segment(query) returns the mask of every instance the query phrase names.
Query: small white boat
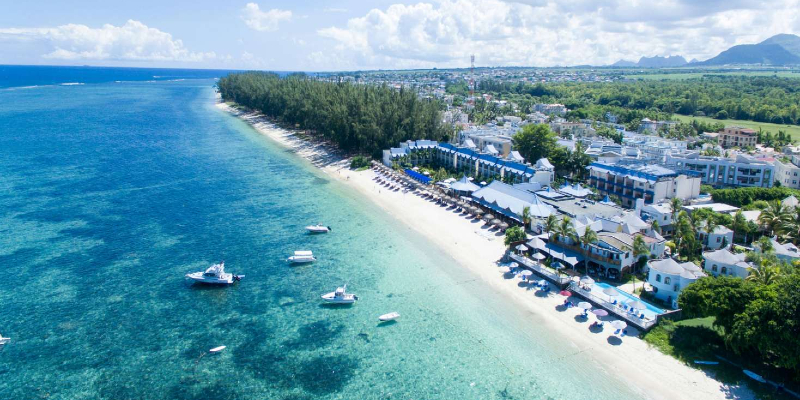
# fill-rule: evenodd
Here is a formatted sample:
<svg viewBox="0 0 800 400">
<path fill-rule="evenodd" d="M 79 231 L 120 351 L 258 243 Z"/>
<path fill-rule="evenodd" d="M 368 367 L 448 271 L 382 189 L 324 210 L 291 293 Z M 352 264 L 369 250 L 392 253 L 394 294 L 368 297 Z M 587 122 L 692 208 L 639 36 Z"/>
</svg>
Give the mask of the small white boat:
<svg viewBox="0 0 800 400">
<path fill-rule="evenodd" d="M 203 272 L 197 272 L 186 274 L 185 277 L 192 280 L 196 283 L 214 285 L 229 285 L 242 279 L 245 275 L 236 275 L 224 272 L 224 261 L 218 264 L 214 264 Z"/>
<path fill-rule="evenodd" d="M 320 224 L 318 224 L 314 225 L 306 226 L 305 228 L 308 232 L 313 234 L 320 233 L 329 233 L 333 229 L 329 226 L 324 226 Z"/>
<path fill-rule="evenodd" d="M 316 259 L 313 255 L 312 251 L 295 251 L 293 256 L 291 256 L 286 260 L 292 263 L 310 263 L 316 261 Z"/>
<path fill-rule="evenodd" d="M 397 320 L 400 316 L 401 315 L 397 312 L 392 312 L 379 316 L 379 321 L 384 322 L 392 321 Z"/>
<path fill-rule="evenodd" d="M 212 353 L 217 353 L 222 351 L 227 347 L 223 345 L 224 346 L 220 346 L 210 349 L 209 352 Z"/>
<path fill-rule="evenodd" d="M 351 304 L 355 302 L 358 298 L 356 295 L 347 293 L 346 290 L 346 283 L 343 287 L 339 287 L 333 292 L 328 293 L 321 296 L 323 300 L 329 303 L 340 304 Z"/>
<path fill-rule="evenodd" d="M 7 344 L 11 339 L 6 337 L 2 337 L 2 335 L 0 335 L 0 346 Z"/>
<path fill-rule="evenodd" d="M 705 361 L 695 360 L 694 362 L 695 364 L 706 365 L 717 365 L 720 363 L 716 361 Z"/>
<path fill-rule="evenodd" d="M 752 371 L 748 370 L 743 370 L 743 373 L 749 377 L 757 381 L 762 383 L 766 383 L 766 380 L 761 376 Z"/>
</svg>

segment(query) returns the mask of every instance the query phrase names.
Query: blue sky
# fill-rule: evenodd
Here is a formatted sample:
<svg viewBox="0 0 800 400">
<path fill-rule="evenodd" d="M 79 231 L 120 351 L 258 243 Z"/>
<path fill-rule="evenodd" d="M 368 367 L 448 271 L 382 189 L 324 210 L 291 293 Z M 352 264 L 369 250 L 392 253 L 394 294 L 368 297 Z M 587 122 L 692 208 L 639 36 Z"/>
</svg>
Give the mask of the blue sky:
<svg viewBox="0 0 800 400">
<path fill-rule="evenodd" d="M 468 66 L 470 54 L 475 54 L 477 65 L 511 65 L 542 66 L 611 63 L 619 59 L 637 60 L 640 56 L 677 55 L 704 60 L 734 44 L 757 42 L 777 33 L 795 33 L 800 27 L 800 0 L 749 1 L 739 0 L 560 0 L 429 0 L 404 2 L 400 0 L 348 1 L 180 1 L 160 0 L 121 1 L 74 0 L 68 1 L 6 2 L 0 15 L 0 64 L 101 65 L 322 71 L 335 70 L 454 67 Z"/>
</svg>

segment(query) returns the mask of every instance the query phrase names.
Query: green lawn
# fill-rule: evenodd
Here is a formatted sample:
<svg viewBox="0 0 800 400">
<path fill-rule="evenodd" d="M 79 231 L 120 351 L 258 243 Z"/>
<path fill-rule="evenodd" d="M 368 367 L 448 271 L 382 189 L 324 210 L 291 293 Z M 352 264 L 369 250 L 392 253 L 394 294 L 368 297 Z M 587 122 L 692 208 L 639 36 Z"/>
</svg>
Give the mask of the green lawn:
<svg viewBox="0 0 800 400">
<path fill-rule="evenodd" d="M 694 72 L 664 73 L 642 74 L 626 75 L 626 77 L 631 79 L 654 80 L 684 80 L 698 78 L 708 75 L 739 76 L 774 76 L 786 78 L 800 78 L 800 72 L 782 71 L 723 71 L 717 72 L 709 71 L 707 72 Z"/>
<path fill-rule="evenodd" d="M 732 119 L 720 120 L 708 117 L 695 117 L 675 114 L 673 118 L 682 122 L 690 122 L 693 120 L 698 120 L 699 122 L 712 123 L 722 123 L 726 126 L 739 126 L 756 130 L 760 128 L 765 132 L 770 132 L 774 135 L 780 130 L 790 134 L 794 140 L 800 140 L 800 126 L 796 125 L 791 125 L 767 123 L 744 120 L 734 120 Z"/>
</svg>

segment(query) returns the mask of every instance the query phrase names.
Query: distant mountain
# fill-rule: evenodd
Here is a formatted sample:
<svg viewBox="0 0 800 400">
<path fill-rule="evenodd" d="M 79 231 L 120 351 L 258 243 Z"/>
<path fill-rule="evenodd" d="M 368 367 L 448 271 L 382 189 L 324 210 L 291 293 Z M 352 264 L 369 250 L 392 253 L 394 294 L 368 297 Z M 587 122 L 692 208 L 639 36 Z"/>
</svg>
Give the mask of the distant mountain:
<svg viewBox="0 0 800 400">
<path fill-rule="evenodd" d="M 620 60 L 612 64 L 613 67 L 630 67 L 653 68 L 679 67 L 687 64 L 687 61 L 681 56 L 669 56 L 665 57 L 657 56 L 652 57 L 641 57 L 638 62 L 624 60 Z"/>
<path fill-rule="evenodd" d="M 616 67 L 636 67 L 638 63 L 631 61 L 624 60 L 620 60 L 610 65 Z"/>
<path fill-rule="evenodd" d="M 722 52 L 717 56 L 705 61 L 695 64 L 699 65 L 753 64 L 776 65 L 787 65 L 800 64 L 800 37 L 789 34 L 780 34 L 769 38 L 757 44 L 739 45 L 734 46 Z"/>
</svg>

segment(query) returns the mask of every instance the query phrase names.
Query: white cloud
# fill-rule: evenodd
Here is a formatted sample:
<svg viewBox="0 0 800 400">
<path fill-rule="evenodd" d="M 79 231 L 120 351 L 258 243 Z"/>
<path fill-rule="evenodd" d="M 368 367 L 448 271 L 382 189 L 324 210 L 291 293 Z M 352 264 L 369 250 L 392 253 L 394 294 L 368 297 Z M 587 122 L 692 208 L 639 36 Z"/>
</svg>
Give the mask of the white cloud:
<svg viewBox="0 0 800 400">
<path fill-rule="evenodd" d="M 258 31 L 277 31 L 280 22 L 289 21 L 292 16 L 292 12 L 287 10 L 272 9 L 267 11 L 261 11 L 257 3 L 247 3 L 242 12 L 242 16 L 241 17 L 248 27 Z"/>
<path fill-rule="evenodd" d="M 469 54 L 475 54 L 479 65 L 518 65 L 541 66 L 591 64 L 609 64 L 621 58 L 635 60 L 642 56 L 679 54 L 691 58 L 706 59 L 735 44 L 757 42 L 777 33 L 792 33 L 800 27 L 800 0 L 773 0 L 766 6 L 766 0 L 745 1 L 741 0 L 663 0 L 656 2 L 644 0 L 438 0 L 413 4 L 395 4 L 383 9 L 373 9 L 363 16 L 350 19 L 345 26 L 335 26 L 318 30 L 318 35 L 333 40 L 336 46 L 310 58 L 314 61 L 337 55 L 365 68 L 395 68 L 469 65 Z"/>
<path fill-rule="evenodd" d="M 0 28 L 0 39 L 31 41 L 47 41 L 54 46 L 53 51 L 43 55 L 44 58 L 70 60 L 117 60 L 140 61 L 180 61 L 195 62 L 213 59 L 217 56 L 212 52 L 192 52 L 185 48 L 181 40 L 173 38 L 171 34 L 149 27 L 138 21 L 128 20 L 125 24 L 119 27 L 107 24 L 99 28 L 91 28 L 85 25 L 70 24 L 52 28 Z"/>
</svg>

